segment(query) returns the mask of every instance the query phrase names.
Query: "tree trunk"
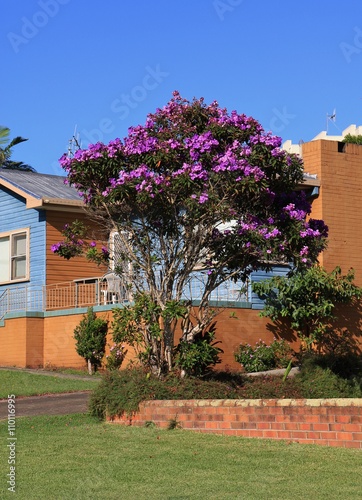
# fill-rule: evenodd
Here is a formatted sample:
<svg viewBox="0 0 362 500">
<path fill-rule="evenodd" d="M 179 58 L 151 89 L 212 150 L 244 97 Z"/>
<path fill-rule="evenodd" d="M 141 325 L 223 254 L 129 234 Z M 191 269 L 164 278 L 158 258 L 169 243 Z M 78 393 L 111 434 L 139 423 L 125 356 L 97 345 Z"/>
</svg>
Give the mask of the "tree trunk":
<svg viewBox="0 0 362 500">
<path fill-rule="evenodd" d="M 89 375 L 93 375 L 93 366 L 90 359 L 88 359 L 87 362 L 88 367 L 88 371 Z"/>
</svg>

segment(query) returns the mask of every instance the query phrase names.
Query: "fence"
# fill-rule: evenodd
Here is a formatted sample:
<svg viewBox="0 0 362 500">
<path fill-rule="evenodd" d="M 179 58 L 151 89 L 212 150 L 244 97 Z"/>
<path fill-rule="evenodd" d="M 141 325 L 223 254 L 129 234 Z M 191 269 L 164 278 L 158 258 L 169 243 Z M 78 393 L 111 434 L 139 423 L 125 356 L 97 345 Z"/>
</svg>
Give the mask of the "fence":
<svg viewBox="0 0 362 500">
<path fill-rule="evenodd" d="M 42 311 L 44 302 L 43 292 L 43 287 L 23 286 L 24 287 L 9 288 L 4 290 L 0 295 L 0 320 L 7 312 L 26 311 Z"/>
<path fill-rule="evenodd" d="M 130 302 L 132 298 L 132 290 L 122 282 L 120 278 L 111 274 L 104 277 L 85 278 L 68 282 L 63 282 L 52 285 L 42 286 L 19 286 L 5 289 L 0 296 L 0 320 L 9 312 L 32 311 L 45 311 L 67 309 Z M 236 301 L 248 301 L 248 288 L 239 283 L 226 282 L 211 293 L 210 300 L 235 302 Z M 204 283 L 202 277 L 198 276 L 192 278 L 184 292 L 183 299 L 191 299 L 196 301 L 201 299 Z"/>
</svg>

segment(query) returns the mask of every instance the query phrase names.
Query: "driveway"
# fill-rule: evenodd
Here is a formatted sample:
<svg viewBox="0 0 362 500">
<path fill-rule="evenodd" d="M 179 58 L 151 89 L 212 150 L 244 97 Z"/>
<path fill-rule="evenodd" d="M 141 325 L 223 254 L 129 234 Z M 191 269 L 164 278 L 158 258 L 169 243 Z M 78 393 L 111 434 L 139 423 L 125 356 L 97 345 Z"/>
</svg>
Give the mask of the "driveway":
<svg viewBox="0 0 362 500">
<path fill-rule="evenodd" d="M 43 415 L 61 415 L 75 413 L 86 413 L 88 410 L 88 400 L 90 396 L 90 392 L 77 392 L 73 393 L 67 393 L 36 396 L 22 397 L 16 398 L 16 417 Z M 8 415 L 7 406 L 8 405 L 7 400 L 0 400 L 0 420 L 7 419 Z"/>
</svg>

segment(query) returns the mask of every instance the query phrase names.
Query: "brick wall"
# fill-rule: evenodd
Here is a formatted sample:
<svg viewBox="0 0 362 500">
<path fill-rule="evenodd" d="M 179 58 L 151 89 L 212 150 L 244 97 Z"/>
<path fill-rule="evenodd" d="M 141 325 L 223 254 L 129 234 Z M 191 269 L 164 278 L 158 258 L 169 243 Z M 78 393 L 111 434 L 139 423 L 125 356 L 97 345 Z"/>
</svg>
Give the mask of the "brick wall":
<svg viewBox="0 0 362 500">
<path fill-rule="evenodd" d="M 74 329 L 82 319 L 86 309 L 81 312 L 71 311 L 60 311 L 49 313 L 33 313 L 18 313 L 18 317 L 6 317 L 0 324 L 0 366 L 35 367 L 83 367 L 85 362 L 75 351 L 75 342 L 73 336 Z M 225 369 L 238 370 L 241 366 L 234 360 L 234 353 L 240 343 L 246 343 L 254 344 L 260 339 L 269 343 L 276 337 L 281 336 L 287 340 L 295 350 L 299 351 L 299 342 L 291 330 L 281 324 L 277 326 L 272 324 L 267 318 L 261 318 L 258 311 L 249 309 L 228 308 L 221 310 L 216 319 L 216 338 L 219 342 L 218 346 L 224 351 L 221 355 L 221 363 L 216 365 L 216 369 Z M 361 345 L 360 327 L 362 314 L 360 308 L 346 308 L 342 313 L 341 326 L 345 327 L 353 334 L 357 345 Z M 110 325 L 112 318 L 112 311 L 104 309 L 97 312 L 98 316 L 108 320 Z M 128 349 L 129 353 L 123 366 L 133 357 L 133 353 Z M 179 340 L 180 334 L 176 331 L 175 342 Z M 110 331 L 107 343 L 112 343 Z"/>
<path fill-rule="evenodd" d="M 48 313 L 34 313 L 36 317 L 31 317 L 33 313 L 19 313 L 18 317 L 6 317 L 0 325 L 0 366 L 35 367 L 83 367 L 85 362 L 75 351 L 74 329 L 82 319 L 86 309 L 81 312 L 71 311 L 59 311 Z M 257 310 L 232 308 L 221 310 L 219 315 L 215 318 L 217 331 L 216 340 L 221 342 L 217 345 L 225 351 L 221 356 L 222 361 L 216 368 L 240 369 L 240 365 L 236 363 L 233 354 L 240 342 L 248 342 L 253 344 L 261 338 L 266 342 L 271 342 L 274 337 L 272 327 L 266 318 L 260 318 Z M 112 313 L 110 309 L 96 312 L 98 316 L 108 320 L 110 325 L 112 318 Z M 286 338 L 297 349 L 298 342 L 292 335 Z M 130 348 L 125 363 L 133 356 Z M 180 335 L 176 332 L 175 340 L 177 343 Z M 108 342 L 112 342 L 110 332 Z"/>
<path fill-rule="evenodd" d="M 285 399 L 281 400 L 209 400 L 145 401 L 140 406 L 140 411 L 131 417 L 117 417 L 108 421 L 115 424 L 143 426 L 149 421 L 162 428 L 167 428 L 171 419 L 175 419 L 183 429 L 228 435 L 242 436 L 250 438 L 257 438 L 280 439 L 297 442 L 351 448 L 362 448 L 362 399 L 331 399 L 299 400 Z"/>
<path fill-rule="evenodd" d="M 321 264 L 330 271 L 338 265 L 342 267 L 342 272 L 346 273 L 352 266 L 356 273 L 356 282 L 360 287 L 362 283 L 362 234 L 360 230 L 360 216 L 362 208 L 362 146 L 353 144 L 346 144 L 342 150 L 337 141 L 318 140 L 303 144 L 303 158 L 305 171 L 317 175 L 321 183 L 319 196 L 313 201 L 311 217 L 323 219 L 329 227 L 328 247 L 319 259 Z"/>
<path fill-rule="evenodd" d="M 7 320 L 7 326 L 0 328 L 0 366 L 13 366 L 24 367 L 29 366 L 38 367 L 43 365 L 43 318 L 33 317 L 28 317 L 24 314 L 23 317 L 16 317 Z"/>
</svg>

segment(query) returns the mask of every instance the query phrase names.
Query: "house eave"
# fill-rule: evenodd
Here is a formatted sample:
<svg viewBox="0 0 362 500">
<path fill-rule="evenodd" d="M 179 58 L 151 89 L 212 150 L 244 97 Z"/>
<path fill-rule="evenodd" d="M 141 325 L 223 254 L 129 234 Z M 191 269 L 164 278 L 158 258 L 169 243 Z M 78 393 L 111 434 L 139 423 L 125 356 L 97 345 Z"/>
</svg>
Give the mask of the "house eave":
<svg viewBox="0 0 362 500">
<path fill-rule="evenodd" d="M 26 199 L 26 207 L 29 209 L 59 210 L 66 211 L 82 210 L 84 208 L 84 204 L 82 200 L 71 200 L 55 198 L 42 198 L 40 199 L 36 198 L 30 197 Z"/>
<path fill-rule="evenodd" d="M 320 180 L 314 176 L 308 175 L 308 174 L 304 176 L 304 180 L 295 188 L 299 191 L 303 190 L 307 191 L 314 188 L 320 188 L 321 184 Z"/>
<path fill-rule="evenodd" d="M 25 200 L 26 208 L 29 209 L 55 210 L 72 211 L 82 210 L 84 207 L 84 201 L 79 197 L 69 197 L 65 196 L 60 198 L 47 195 L 38 195 L 32 192 L 30 188 L 19 185 L 19 181 L 9 180 L 2 176 L 0 176 L 0 185 L 9 191 L 19 196 Z"/>
</svg>

